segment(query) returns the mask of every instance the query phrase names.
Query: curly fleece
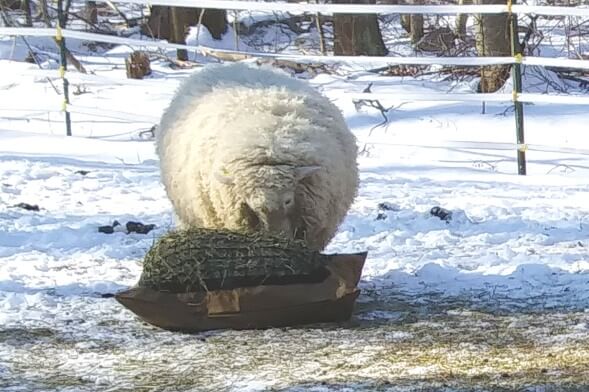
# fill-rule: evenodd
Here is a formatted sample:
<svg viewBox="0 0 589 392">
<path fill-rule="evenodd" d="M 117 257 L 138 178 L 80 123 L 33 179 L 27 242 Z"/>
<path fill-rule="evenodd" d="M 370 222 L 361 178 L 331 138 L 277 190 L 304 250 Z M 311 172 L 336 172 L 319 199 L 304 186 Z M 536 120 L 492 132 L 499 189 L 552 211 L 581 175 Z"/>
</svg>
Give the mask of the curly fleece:
<svg viewBox="0 0 589 392">
<path fill-rule="evenodd" d="M 355 137 L 348 128 L 339 109 L 327 99 L 306 83 L 268 68 L 256 68 L 240 63 L 208 66 L 189 77 L 176 94 L 163 116 L 157 131 L 157 150 L 160 160 L 162 180 L 180 225 L 245 231 L 252 230 L 243 212 L 244 201 L 270 202 L 261 189 L 295 187 L 296 212 L 292 218 L 298 234 L 303 233 L 309 247 L 321 250 L 330 242 L 346 215 L 356 195 L 358 187 L 357 148 Z M 319 170 L 297 183 L 294 168 L 302 166 L 319 166 Z M 220 182 L 218 174 L 232 177 L 232 183 Z"/>
</svg>

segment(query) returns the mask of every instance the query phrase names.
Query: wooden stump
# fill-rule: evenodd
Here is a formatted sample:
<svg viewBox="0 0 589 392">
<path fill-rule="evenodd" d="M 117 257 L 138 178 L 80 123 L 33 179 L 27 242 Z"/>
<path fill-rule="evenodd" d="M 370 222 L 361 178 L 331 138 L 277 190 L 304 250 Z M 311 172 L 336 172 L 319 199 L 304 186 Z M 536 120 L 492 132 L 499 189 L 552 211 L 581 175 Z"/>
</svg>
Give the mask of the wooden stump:
<svg viewBox="0 0 589 392">
<path fill-rule="evenodd" d="M 147 75 L 151 74 L 150 61 L 149 56 L 144 52 L 140 51 L 136 51 L 131 53 L 129 57 L 125 59 L 127 77 L 133 79 L 143 79 Z"/>
</svg>

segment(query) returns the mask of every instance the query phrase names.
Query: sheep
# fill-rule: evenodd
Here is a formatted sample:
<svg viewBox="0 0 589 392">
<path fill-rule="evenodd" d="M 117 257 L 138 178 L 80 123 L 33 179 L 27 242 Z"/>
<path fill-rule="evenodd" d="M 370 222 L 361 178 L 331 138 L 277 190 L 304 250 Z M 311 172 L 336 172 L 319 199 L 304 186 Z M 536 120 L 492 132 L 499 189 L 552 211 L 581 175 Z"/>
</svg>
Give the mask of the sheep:
<svg viewBox="0 0 589 392">
<path fill-rule="evenodd" d="M 356 138 L 348 128 L 340 111 L 336 106 L 307 83 L 267 67 L 254 67 L 239 62 L 228 65 L 209 65 L 189 77 L 178 90 L 162 117 L 156 132 L 156 149 L 160 162 L 161 178 L 180 228 L 197 227 L 248 232 L 260 231 L 304 240 L 309 248 L 322 251 L 335 235 L 357 195 L 359 180 Z"/>
</svg>

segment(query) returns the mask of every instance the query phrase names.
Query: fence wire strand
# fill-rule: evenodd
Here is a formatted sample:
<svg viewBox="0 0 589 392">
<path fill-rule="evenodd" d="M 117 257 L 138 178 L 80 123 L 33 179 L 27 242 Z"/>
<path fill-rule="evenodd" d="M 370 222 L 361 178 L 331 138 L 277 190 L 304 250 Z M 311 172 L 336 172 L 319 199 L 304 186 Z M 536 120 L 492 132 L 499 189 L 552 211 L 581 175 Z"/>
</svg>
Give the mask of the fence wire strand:
<svg viewBox="0 0 589 392">
<path fill-rule="evenodd" d="M 170 43 L 165 41 L 145 40 L 71 30 L 58 26 L 58 28 L 0 27 L 0 36 L 29 36 L 65 38 L 125 45 L 142 48 L 153 48 L 173 50 L 182 49 L 198 52 L 205 57 L 217 53 L 232 55 L 241 55 L 247 58 L 267 58 L 291 60 L 303 63 L 311 62 L 326 64 L 372 65 L 376 64 L 397 65 L 451 65 L 462 66 L 525 65 L 589 70 L 589 61 L 565 58 L 550 58 L 531 56 L 524 56 L 520 53 L 510 56 L 476 57 L 414 57 L 370 56 L 322 56 L 226 50 L 199 45 L 194 46 Z M 589 7 L 571 7 L 524 5 L 512 4 L 512 0 L 507 0 L 506 4 L 480 5 L 423 5 L 290 3 L 231 0 L 119 0 L 115 2 L 144 5 L 177 6 L 196 8 L 208 8 L 232 10 L 268 11 L 298 13 L 329 14 L 452 14 L 497 14 L 501 13 L 554 16 L 570 16 L 589 17 Z M 391 94 L 345 92 L 337 96 L 355 99 L 371 99 L 405 101 L 511 102 L 516 103 L 545 103 L 589 105 L 589 97 L 583 96 L 536 94 L 516 92 L 514 87 L 512 94 L 502 93 L 471 94 L 453 93 L 404 94 L 395 96 Z M 137 122 L 158 123 L 160 118 L 69 104 L 66 97 L 65 107 L 46 106 L 47 111 L 62 111 L 87 115 L 113 118 Z M 108 82 L 117 84 L 142 86 L 151 85 L 161 87 L 161 82 L 154 80 L 120 80 L 94 75 L 84 75 L 68 71 L 67 78 L 90 83 Z M 506 148 L 521 151 L 536 147 L 521 143 L 513 143 Z M 31 71 L 30 75 L 56 76 L 47 71 Z M 25 110 L 2 106 L 0 110 Z M 552 151 L 565 152 L 572 149 L 557 148 Z M 61 72 L 60 76 L 67 84 L 67 79 Z M 510 31 L 511 40 L 517 32 Z"/>
</svg>

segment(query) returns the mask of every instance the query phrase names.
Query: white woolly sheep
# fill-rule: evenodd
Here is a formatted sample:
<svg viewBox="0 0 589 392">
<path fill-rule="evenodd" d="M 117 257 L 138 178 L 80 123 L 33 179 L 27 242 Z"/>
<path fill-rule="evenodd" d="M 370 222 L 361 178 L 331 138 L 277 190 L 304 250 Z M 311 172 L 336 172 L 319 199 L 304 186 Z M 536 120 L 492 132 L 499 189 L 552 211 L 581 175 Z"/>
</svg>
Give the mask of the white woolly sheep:
<svg viewBox="0 0 589 392">
<path fill-rule="evenodd" d="M 187 79 L 178 91 L 163 116 L 157 131 L 157 150 L 160 160 L 162 180 L 181 227 L 223 228 L 242 232 L 263 231 L 304 239 L 311 249 L 322 250 L 334 236 L 356 196 L 359 182 L 356 139 L 347 126 L 339 109 L 326 98 L 306 83 L 268 68 L 256 68 L 240 63 L 207 66 Z"/>
</svg>

